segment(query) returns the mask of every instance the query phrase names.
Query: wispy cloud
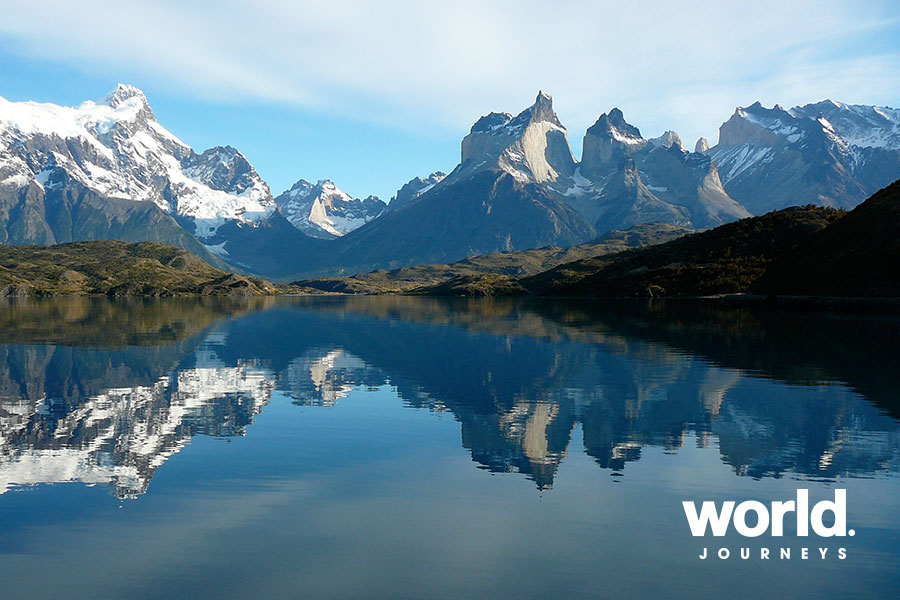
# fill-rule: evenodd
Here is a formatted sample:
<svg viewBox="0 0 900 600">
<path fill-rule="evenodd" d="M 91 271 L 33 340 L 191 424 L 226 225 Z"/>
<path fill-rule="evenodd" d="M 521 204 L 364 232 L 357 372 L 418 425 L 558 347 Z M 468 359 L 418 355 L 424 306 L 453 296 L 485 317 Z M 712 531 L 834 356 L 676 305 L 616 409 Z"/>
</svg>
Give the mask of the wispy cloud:
<svg viewBox="0 0 900 600">
<path fill-rule="evenodd" d="M 407 128 L 463 128 L 487 110 L 522 108 L 540 87 L 554 94 L 561 117 L 576 137 L 601 112 L 620 105 L 632 121 L 652 135 L 673 126 L 686 138 L 715 135 L 715 126 L 738 105 L 753 102 L 792 104 L 832 97 L 846 101 L 888 104 L 900 101 L 900 13 L 895 2 L 677 2 L 667 1 L 628 3 L 507 1 L 395 2 L 329 1 L 196 2 L 163 0 L 152 3 L 102 0 L 47 1 L 39 3 L 4 2 L 0 33 L 24 55 L 78 65 L 85 70 L 125 72 L 167 87 L 172 92 L 203 96 L 217 102 L 269 101 Z"/>
</svg>

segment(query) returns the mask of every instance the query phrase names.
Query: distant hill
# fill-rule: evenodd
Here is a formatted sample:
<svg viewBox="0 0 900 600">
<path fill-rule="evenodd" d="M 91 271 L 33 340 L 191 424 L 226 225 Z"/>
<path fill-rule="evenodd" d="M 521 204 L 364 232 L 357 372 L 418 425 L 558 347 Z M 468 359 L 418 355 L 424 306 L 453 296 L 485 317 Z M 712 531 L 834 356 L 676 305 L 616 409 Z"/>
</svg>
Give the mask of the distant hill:
<svg viewBox="0 0 900 600">
<path fill-rule="evenodd" d="M 565 248 L 553 246 L 524 250 L 487 254 L 468 258 L 452 263 L 423 265 L 392 270 L 379 270 L 341 278 L 328 278 L 298 281 L 296 285 L 325 292 L 367 294 L 427 292 L 443 295 L 484 295 L 479 291 L 490 291 L 494 294 L 508 293 L 517 289 L 515 285 L 502 291 L 494 286 L 518 278 L 537 274 L 561 264 L 585 258 L 614 253 L 627 249 L 666 242 L 691 232 L 691 230 L 663 223 L 652 223 L 634 226 L 628 229 L 611 231 L 587 243 Z M 481 277 L 493 275 L 482 281 Z"/>
<path fill-rule="evenodd" d="M 690 235 L 659 245 L 581 260 L 559 266 L 546 272 L 520 280 L 520 286 L 533 294 L 547 296 L 606 296 L 610 297 L 695 296 L 747 292 L 772 262 L 809 239 L 845 214 L 840 210 L 811 206 L 794 207 L 720 226 L 712 230 Z"/>
<path fill-rule="evenodd" d="M 225 295 L 260 295 L 280 292 L 279 288 L 263 280 L 228 273 L 212 267 L 195 255 L 176 247 L 154 242 L 129 243 L 111 240 L 88 242 L 78 242 L 49 246 L 16 246 L 0 245 L 0 296 L 94 295 L 132 296 Z"/>
<path fill-rule="evenodd" d="M 900 180 L 878 192 L 843 217 L 773 263 L 756 285 L 755 290 L 761 293 L 775 293 L 783 295 L 843 296 L 848 297 L 867 296 L 900 297 Z"/>
</svg>

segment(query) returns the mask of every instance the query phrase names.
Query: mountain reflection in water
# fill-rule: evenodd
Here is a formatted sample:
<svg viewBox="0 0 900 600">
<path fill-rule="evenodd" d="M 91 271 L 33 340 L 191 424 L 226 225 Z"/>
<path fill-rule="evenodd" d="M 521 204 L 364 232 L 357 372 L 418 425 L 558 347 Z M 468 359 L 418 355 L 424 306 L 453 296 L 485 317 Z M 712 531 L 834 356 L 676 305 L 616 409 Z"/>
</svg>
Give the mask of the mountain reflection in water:
<svg viewBox="0 0 900 600">
<path fill-rule="evenodd" d="M 252 435 L 252 422 L 277 390 L 297 404 L 327 410 L 356 389 L 391 386 L 407 406 L 451 414 L 461 425 L 461 442 L 480 469 L 524 474 L 542 490 L 551 486 L 577 424 L 582 427 L 584 451 L 602 468 L 622 477 L 647 445 L 677 451 L 687 441 L 715 449 L 736 474 L 758 478 L 791 475 L 820 479 L 897 472 L 900 444 L 896 398 L 898 320 L 893 318 L 792 315 L 774 311 L 687 303 L 572 303 L 500 300 L 466 301 L 352 296 L 348 298 L 284 298 L 250 302 L 189 300 L 117 302 L 79 299 L 6 303 L 0 322 L 0 494 L 20 486 L 71 481 L 108 485 L 122 499 L 145 493 L 156 470 L 197 435 L 222 437 Z"/>
</svg>

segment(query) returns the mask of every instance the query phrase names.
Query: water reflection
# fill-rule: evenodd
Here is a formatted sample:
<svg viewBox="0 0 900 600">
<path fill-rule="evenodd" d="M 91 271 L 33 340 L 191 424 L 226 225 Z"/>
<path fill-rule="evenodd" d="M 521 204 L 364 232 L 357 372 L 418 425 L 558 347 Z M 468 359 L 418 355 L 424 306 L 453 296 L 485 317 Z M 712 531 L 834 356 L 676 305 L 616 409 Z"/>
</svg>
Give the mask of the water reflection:
<svg viewBox="0 0 900 600">
<path fill-rule="evenodd" d="M 404 298 L 300 298 L 239 304 L 198 301 L 118 303 L 91 299 L 5 305 L 0 323 L 0 411 L 0 494 L 18 486 L 70 481 L 108 485 L 121 498 L 144 494 L 156 469 L 197 435 L 243 436 L 276 389 L 295 404 L 327 410 L 358 389 L 392 386 L 406 406 L 451 414 L 460 422 L 461 443 L 480 469 L 524 474 L 541 490 L 551 486 L 577 426 L 581 428 L 584 450 L 600 467 L 620 476 L 648 445 L 677 452 L 689 438 L 714 453 L 737 474 L 758 478 L 790 475 L 822 479 L 896 472 L 900 463 L 900 430 L 896 422 L 897 318 L 800 316 L 761 309 L 729 308 L 690 304 L 574 304 L 516 301 L 457 301 Z"/>
<path fill-rule="evenodd" d="M 5 382 L 14 382 L 12 375 L 27 371 L 27 384 L 16 386 L 18 394 L 1 393 L 0 407 L 0 494 L 16 486 L 77 481 L 87 484 L 106 484 L 119 498 L 132 498 L 145 492 L 156 469 L 185 446 L 193 435 L 240 436 L 265 404 L 273 388 L 270 376 L 252 361 L 227 367 L 202 347 L 169 373 L 155 377 L 148 372 L 160 357 L 158 353 L 83 352 L 72 348 L 47 346 L 5 347 L 0 368 Z M 135 371 L 129 363 L 143 358 L 148 362 Z M 99 367 L 101 372 L 86 380 L 86 373 Z"/>
</svg>

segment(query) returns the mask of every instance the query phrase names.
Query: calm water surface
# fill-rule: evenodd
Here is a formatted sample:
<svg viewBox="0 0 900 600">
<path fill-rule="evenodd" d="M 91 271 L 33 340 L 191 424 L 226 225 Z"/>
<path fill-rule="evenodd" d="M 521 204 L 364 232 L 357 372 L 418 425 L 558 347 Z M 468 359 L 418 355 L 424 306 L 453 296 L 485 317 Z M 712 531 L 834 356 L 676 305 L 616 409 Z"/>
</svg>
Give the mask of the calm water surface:
<svg viewBox="0 0 900 600">
<path fill-rule="evenodd" d="M 761 309 L 730 309 L 686 303 L 455 301 L 406 298 L 284 298 L 241 302 L 189 300 L 114 302 L 90 299 L 7 302 L 0 311 L 0 597 L 17 598 L 622 598 L 895 597 L 900 584 L 900 401 L 900 320 L 888 317 L 800 315 Z M 811 500 L 831 499 L 836 488 L 847 489 L 850 538 L 796 538 L 789 517 L 784 538 L 692 538 L 682 510 L 682 500 L 790 500 L 799 488 L 810 489 Z M 699 560 L 700 551 L 725 546 L 733 551 L 730 560 Z M 759 560 L 760 547 L 772 547 L 776 560 Z M 736 558 L 740 547 L 753 548 L 751 560 Z M 791 560 L 776 559 L 781 547 L 792 548 Z M 816 557 L 821 546 L 830 548 L 826 561 Z"/>
</svg>

